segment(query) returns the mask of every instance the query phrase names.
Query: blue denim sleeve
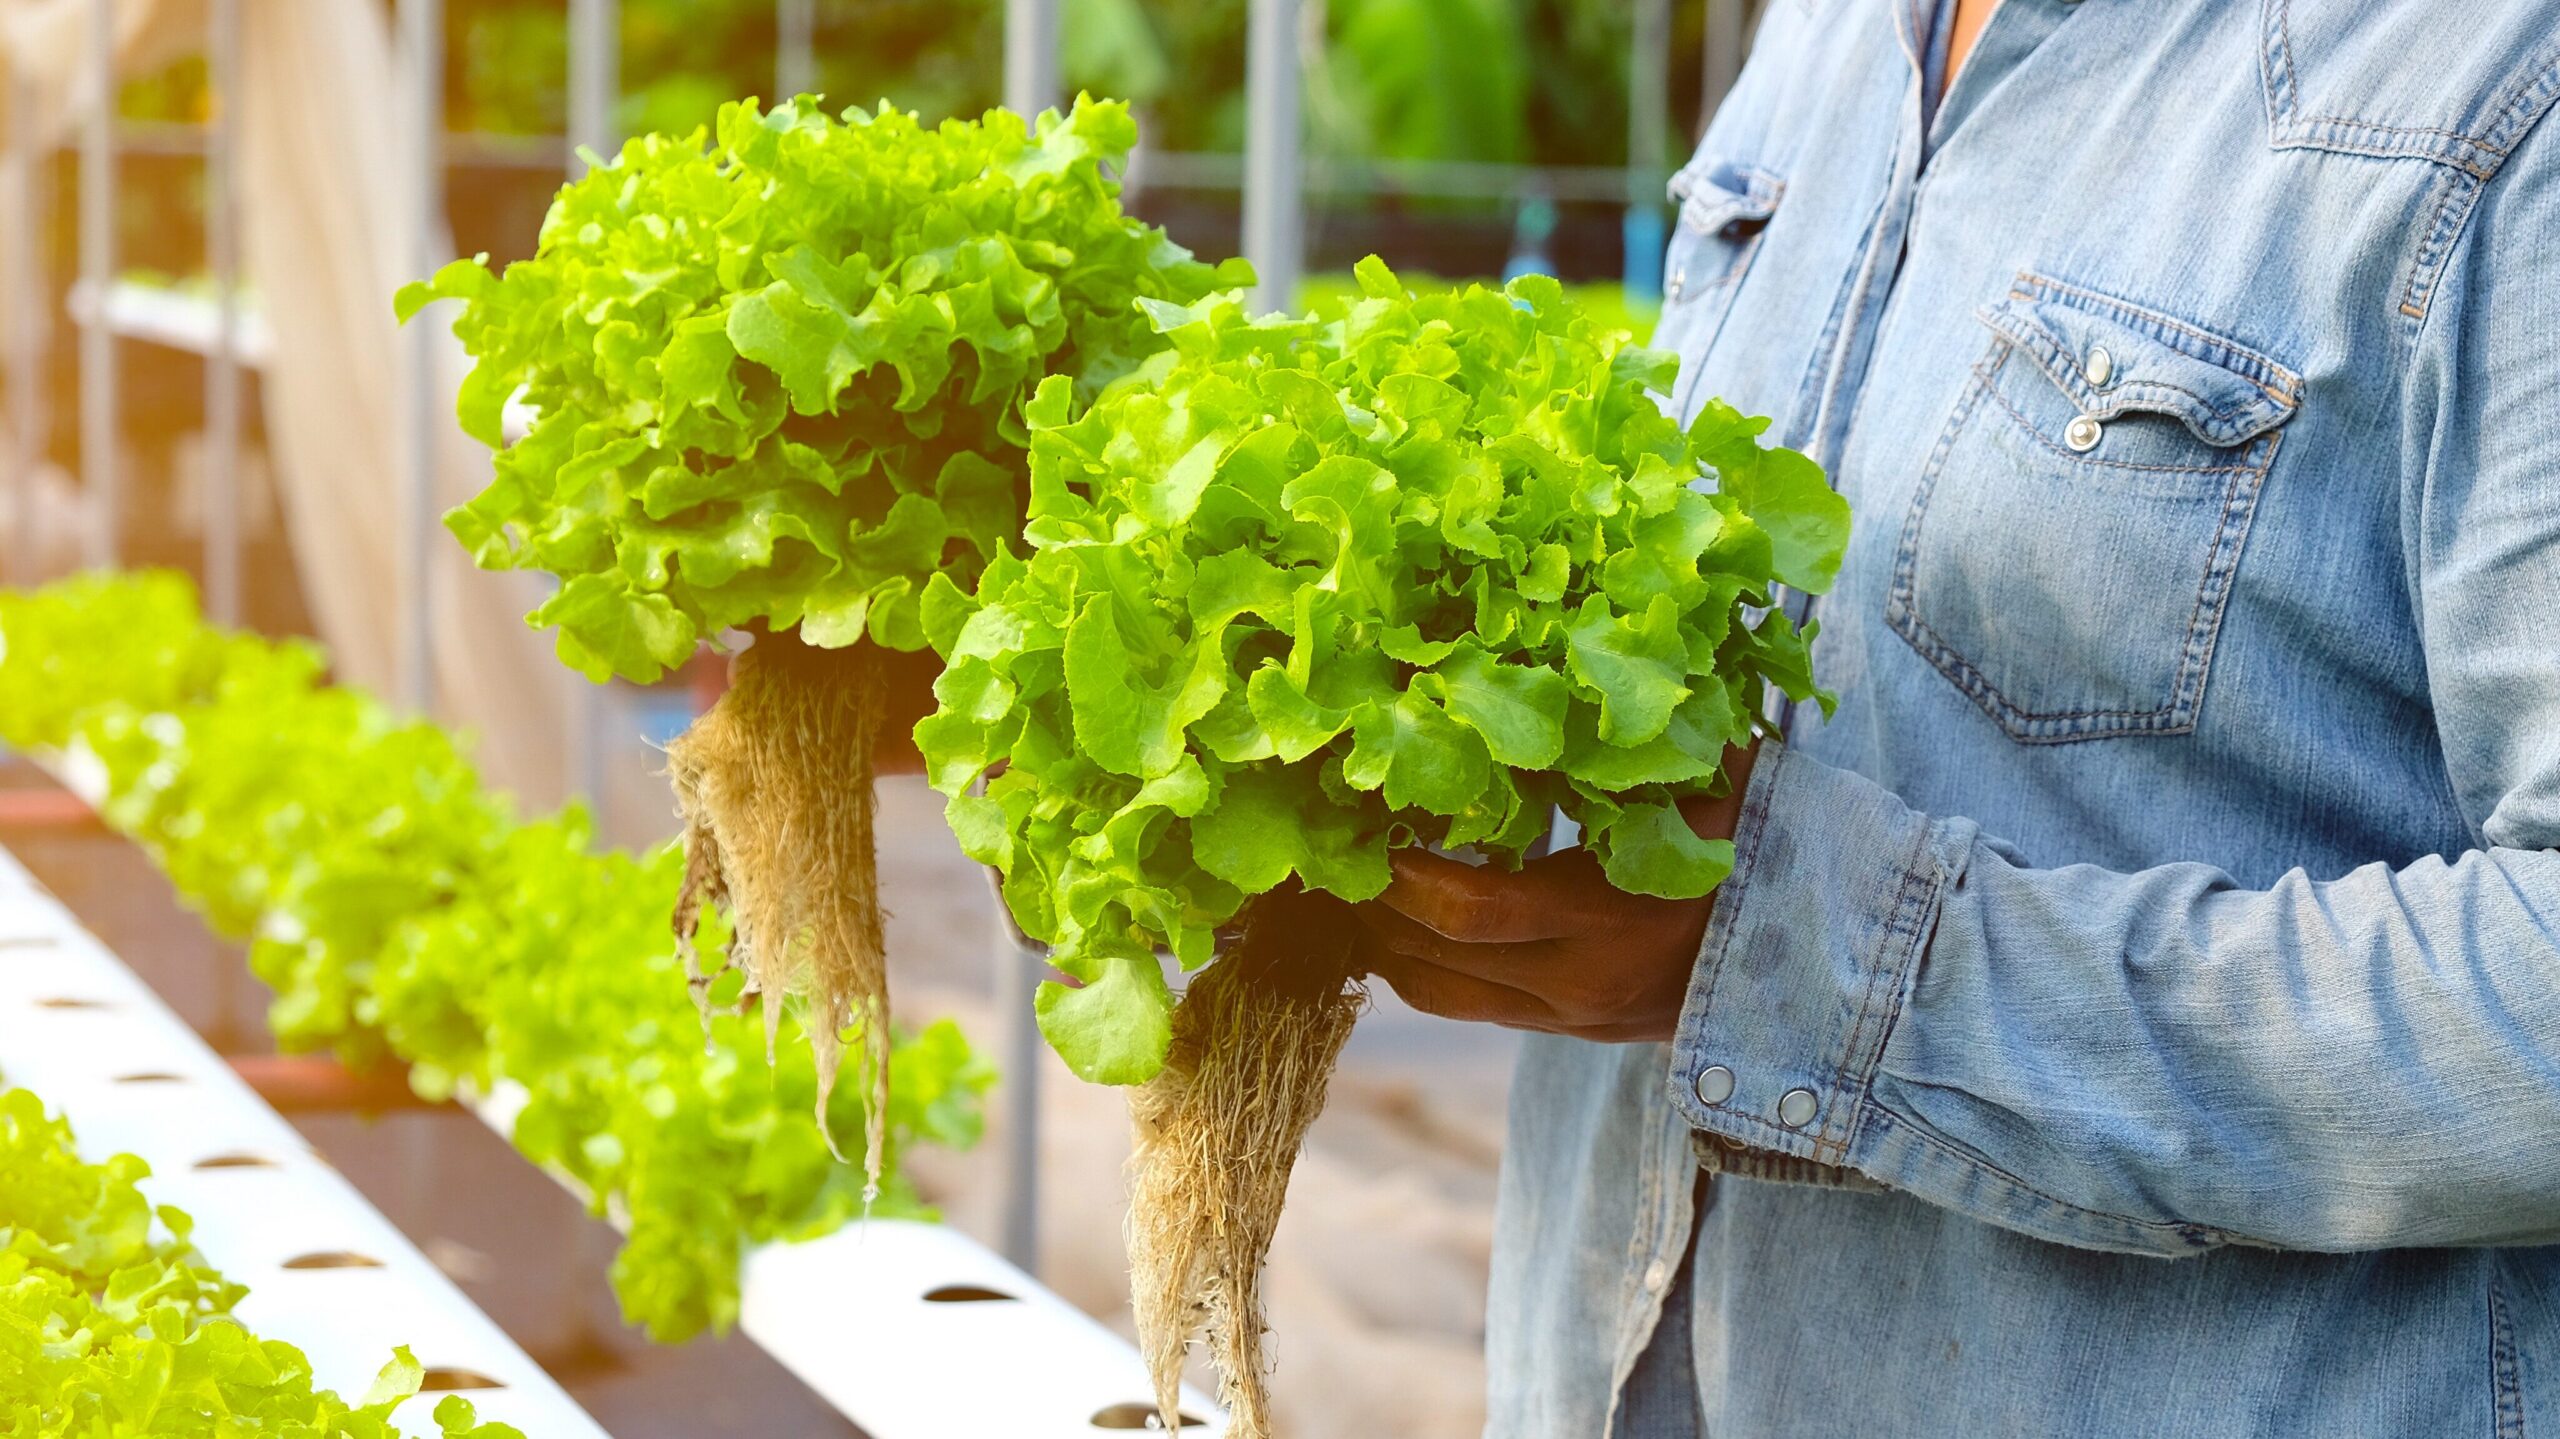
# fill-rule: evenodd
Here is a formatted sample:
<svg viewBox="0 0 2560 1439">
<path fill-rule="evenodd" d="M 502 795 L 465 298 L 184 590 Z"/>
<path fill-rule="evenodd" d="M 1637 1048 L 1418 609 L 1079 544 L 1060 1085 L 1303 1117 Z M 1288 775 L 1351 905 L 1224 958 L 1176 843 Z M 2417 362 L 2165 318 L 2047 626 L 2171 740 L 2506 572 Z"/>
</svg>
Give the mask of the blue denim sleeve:
<svg viewBox="0 0 2560 1439">
<path fill-rule="evenodd" d="M 2234 1241 L 2319 1250 L 2560 1240 L 2560 854 L 2501 848 L 2248 892 L 2208 865 L 2170 865 L 2128 875 L 2085 866 L 2037 870 L 2007 860 L 1967 821 L 1915 814 L 1870 780 L 1773 748 L 1755 774 L 1736 841 L 1741 861 L 1720 897 L 1672 1050 L 1672 1097 L 1694 1128 L 1761 1151 L 1849 1170 L 2003 1227 L 2086 1248 L 2175 1255 Z"/>
<path fill-rule="evenodd" d="M 2319 1251 L 2560 1241 L 2560 641 L 2560 250 L 2560 167 L 2548 136 L 2482 197 L 2466 249 L 2412 340 L 2402 538 L 2447 773 L 2476 837 L 2469 852 L 2315 880 L 2299 871 L 2256 891 L 2201 863 L 2130 872 L 2034 867 L 1963 819 L 1917 814 L 1869 780 L 1773 746 L 1755 773 L 1737 834 L 1738 866 L 1718 901 L 1678 1030 L 1669 1081 L 1692 1127 L 1736 1151 L 1858 1174 L 1998 1225 L 2084 1248 L 2176 1255 L 2232 1241 Z"/>
</svg>

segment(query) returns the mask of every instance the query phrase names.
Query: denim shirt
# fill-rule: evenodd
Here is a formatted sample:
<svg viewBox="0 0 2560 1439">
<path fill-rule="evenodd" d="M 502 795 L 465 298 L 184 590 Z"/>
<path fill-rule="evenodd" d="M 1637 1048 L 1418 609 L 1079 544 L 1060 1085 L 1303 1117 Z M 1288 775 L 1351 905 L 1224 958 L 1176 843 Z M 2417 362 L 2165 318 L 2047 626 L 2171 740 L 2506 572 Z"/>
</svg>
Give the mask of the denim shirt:
<svg viewBox="0 0 2560 1439">
<path fill-rule="evenodd" d="M 1601 1436 L 1696 1224 L 1690 1331 L 1706 1432 L 1715 1436 L 2560 1435 L 2560 1058 L 2560 121 L 2560 0 L 2003 0 L 1943 102 L 1923 94 L 1931 0 L 1772 0 L 1746 74 L 1681 176 L 1659 344 L 1680 354 L 1679 410 L 1724 396 L 1827 465 L 1856 515 L 1841 583 L 1815 605 L 1817 670 L 1842 701 L 1828 722 L 1808 707 L 1761 756 L 1673 1045 L 1531 1041 L 1517 1076 L 1493 1278 L 1491 1436 Z"/>
</svg>

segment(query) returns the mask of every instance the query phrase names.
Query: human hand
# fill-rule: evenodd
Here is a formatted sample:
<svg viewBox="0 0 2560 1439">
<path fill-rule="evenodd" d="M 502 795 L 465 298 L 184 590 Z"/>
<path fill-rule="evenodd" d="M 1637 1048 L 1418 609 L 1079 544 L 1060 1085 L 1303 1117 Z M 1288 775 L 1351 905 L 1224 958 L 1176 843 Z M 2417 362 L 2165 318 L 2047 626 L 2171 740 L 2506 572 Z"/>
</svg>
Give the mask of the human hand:
<svg viewBox="0 0 2560 1439">
<path fill-rule="evenodd" d="M 1714 899 L 1670 900 L 1627 894 L 1608 883 L 1595 857 L 1580 848 L 1534 861 L 1516 873 L 1465 864 L 1414 848 L 1392 853 L 1393 878 L 1384 895 L 1354 908 L 1370 935 L 1361 957 L 1366 970 L 1385 980 L 1406 1003 L 1432 1014 L 1607 1042 L 1665 1042 L 1673 1036 Z M 1682 813 L 1704 839 L 1731 838 L 1758 751 L 1756 746 L 1726 753 L 1727 795 L 1683 801 Z"/>
</svg>

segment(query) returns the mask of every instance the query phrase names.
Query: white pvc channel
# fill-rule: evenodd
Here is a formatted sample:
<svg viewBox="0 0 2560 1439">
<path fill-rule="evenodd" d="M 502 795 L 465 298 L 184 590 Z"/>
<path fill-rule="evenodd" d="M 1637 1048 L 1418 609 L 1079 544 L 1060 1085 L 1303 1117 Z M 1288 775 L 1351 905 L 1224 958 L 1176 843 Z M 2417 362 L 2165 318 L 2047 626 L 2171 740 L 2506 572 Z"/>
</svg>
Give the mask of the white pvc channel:
<svg viewBox="0 0 2560 1439">
<path fill-rule="evenodd" d="M 432 1430 L 429 1412 L 444 1392 L 463 1392 L 485 1420 L 505 1421 L 534 1439 L 607 1439 L 600 1427 L 346 1180 L 334 1171 L 136 976 L 0 849 L 0 1079 L 33 1090 L 73 1124 L 82 1153 L 93 1160 L 131 1152 L 151 1164 L 145 1194 L 195 1217 L 195 1242 L 215 1267 L 251 1289 L 236 1316 L 261 1337 L 288 1341 L 308 1355 L 317 1381 L 354 1403 L 402 1343 L 430 1370 L 430 1391 L 405 1403 L 398 1414 L 412 1433 Z M 436 1383 L 471 1384 L 485 1379 L 502 1388 L 436 1389 Z"/>
<path fill-rule="evenodd" d="M 877 1219 L 805 1244 L 767 1246 L 748 1257 L 742 1328 L 784 1365 L 878 1439 L 972 1436 L 997 1439 L 1088 1439 L 1111 1430 L 1159 1429 L 1142 1365 L 1133 1347 L 981 1244 L 948 1226 Z M 1222 1436 L 1226 1417 L 1186 1386 L 1182 1411 L 1205 1422 L 1182 1429 L 1185 1436 Z"/>
<path fill-rule="evenodd" d="M 946 1225 L 874 1219 L 810 1241 L 761 1247 L 743 1265 L 741 1330 L 873 1439 L 1084 1439 L 1126 1429 L 1154 1429 L 1150 1386 L 1135 1347 L 976 1240 Z M 120 1063 L 90 1043 L 103 1038 L 135 1066 L 190 1074 L 205 1068 L 268 1128 L 260 1133 L 291 1149 L 288 1171 L 317 1168 L 373 1226 L 531 1373 L 534 1367 L 316 1156 L 114 957 L 87 935 L 0 849 L 0 1072 L 70 1113 L 85 1151 L 141 1153 L 161 1176 L 183 1174 L 204 1148 L 191 1133 L 170 1163 L 172 1136 L 189 1132 L 160 1105 L 175 1085 L 112 1083 Z M 124 1011 L 48 1010 L 28 1001 L 78 995 L 65 962 L 76 952 L 98 960 L 100 997 L 140 999 Z M 104 776 L 93 757 L 77 749 L 47 762 L 57 780 L 95 806 L 103 796 Z M 1227 1416 L 1188 1385 L 1181 1396 L 1185 1439 L 1220 1439 Z M 521 1090 L 504 1088 L 466 1104 L 485 1125 L 507 1138 L 524 1101 Z M 46 1021 L 97 1021 L 138 1007 L 175 1034 L 117 1037 L 103 1028 Z M 14 949 L 8 939 L 38 905 L 52 933 L 75 936 L 56 951 Z M 21 1032 L 46 1031 L 69 1077 L 20 1064 Z M 253 1271 L 215 1246 L 213 1218 L 200 1212 L 199 1241 L 219 1267 L 254 1285 Z M 581 1428 L 542 1429 L 491 1409 L 537 1439 L 599 1431 L 560 1394 Z M 258 1230 L 251 1255 L 274 1271 L 278 1241 Z M 196 1193 L 154 1183 L 154 1193 L 197 1213 Z M 302 1244 L 291 1252 L 351 1247 L 335 1239 Z M 299 1280 L 347 1277 L 349 1270 L 279 1276 Z M 265 1331 L 304 1345 L 303 1331 Z M 260 1283 L 243 1317 L 266 1299 Z"/>
<path fill-rule="evenodd" d="M 742 1273 L 741 1331 L 874 1439 L 1091 1439 L 1114 1431 L 1159 1431 L 1144 1366 L 1132 1345 L 978 1241 L 946 1225 L 884 1219 L 858 1222 L 816 1240 L 764 1246 L 748 1254 Z M 1228 1430 L 1226 1415 L 1188 1385 L 1181 1395 L 1185 1439 L 1217 1439 Z M 511 1087 L 468 1104 L 493 1131 L 509 1136 L 524 1095 Z"/>
</svg>

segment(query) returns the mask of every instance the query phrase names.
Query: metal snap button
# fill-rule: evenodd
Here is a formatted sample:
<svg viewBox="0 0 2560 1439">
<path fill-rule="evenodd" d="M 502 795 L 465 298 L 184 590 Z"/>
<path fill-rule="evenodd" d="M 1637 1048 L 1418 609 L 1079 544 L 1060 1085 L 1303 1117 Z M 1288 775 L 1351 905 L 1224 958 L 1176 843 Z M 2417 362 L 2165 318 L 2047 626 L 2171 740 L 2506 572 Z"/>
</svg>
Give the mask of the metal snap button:
<svg viewBox="0 0 2560 1439">
<path fill-rule="evenodd" d="M 1656 1259 L 1648 1266 L 1643 1276 L 1643 1285 L 1647 1291 L 1657 1292 L 1665 1288 L 1669 1280 L 1669 1268 L 1662 1260 Z"/>
<path fill-rule="evenodd" d="M 1702 1103 L 1711 1107 L 1721 1105 L 1730 1099 L 1735 1089 L 1735 1076 L 1731 1070 L 1723 1066 L 1712 1066 L 1700 1072 L 1695 1081 L 1695 1092 Z"/>
<path fill-rule="evenodd" d="M 1682 298 L 1685 288 L 1686 271 L 1685 263 L 1674 267 L 1666 285 L 1666 297 L 1669 301 L 1676 302 Z"/>
<path fill-rule="evenodd" d="M 2109 351 L 2102 347 L 2092 349 L 2087 358 L 2085 369 L 2088 380 L 2094 386 L 2102 388 L 2110 384 L 2115 376 L 2115 364 Z"/>
<path fill-rule="evenodd" d="M 2064 442 L 2073 452 L 2085 453 L 2097 447 L 2103 437 L 2103 426 L 2095 419 L 2085 415 L 2074 418 L 2067 426 L 2064 433 Z"/>
<path fill-rule="evenodd" d="M 1801 1128 L 1814 1118 L 1818 1109 L 1818 1100 L 1810 1090 L 1799 1088 L 1787 1092 L 1778 1103 L 1778 1118 L 1780 1123 L 1791 1130 Z"/>
</svg>

